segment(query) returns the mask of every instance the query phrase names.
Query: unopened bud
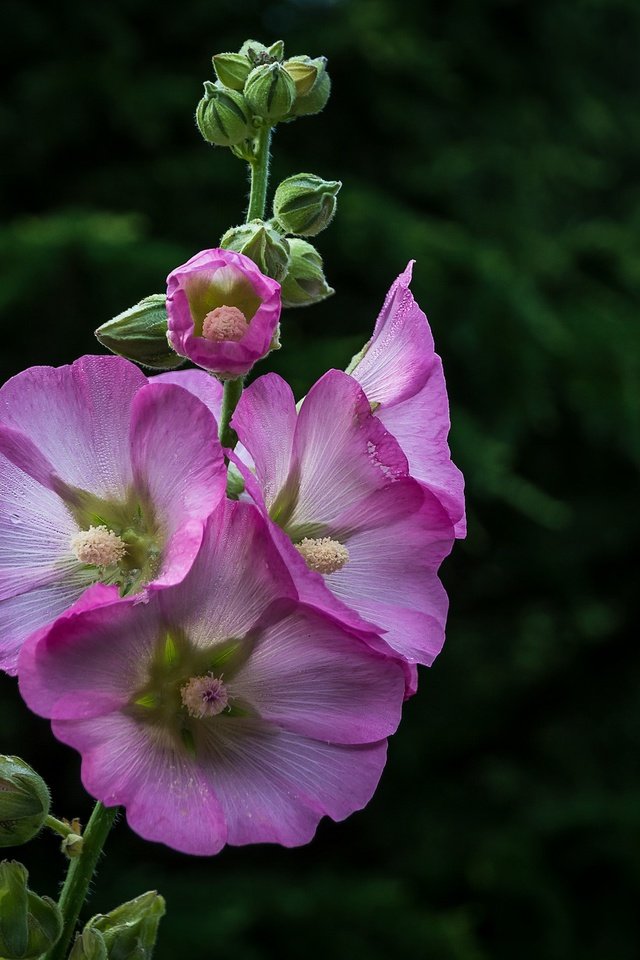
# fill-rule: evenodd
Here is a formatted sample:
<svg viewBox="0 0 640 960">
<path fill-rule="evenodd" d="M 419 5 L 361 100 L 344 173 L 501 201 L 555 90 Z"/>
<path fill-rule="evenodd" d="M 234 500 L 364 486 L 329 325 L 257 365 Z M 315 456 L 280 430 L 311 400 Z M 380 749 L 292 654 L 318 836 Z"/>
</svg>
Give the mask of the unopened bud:
<svg viewBox="0 0 640 960">
<path fill-rule="evenodd" d="M 298 63 L 315 66 L 317 71 L 316 81 L 307 93 L 298 95 L 291 111 L 291 118 L 317 114 L 323 110 L 330 96 L 331 82 L 326 69 L 326 57 L 321 57 L 313 59 L 301 56 L 292 58 L 286 62 L 286 68 L 291 71 L 292 63 Z"/>
<path fill-rule="evenodd" d="M 63 923 L 61 914 L 56 904 L 47 897 L 41 898 L 27 888 L 28 872 L 21 863 L 4 861 L 0 865 L 0 956 L 5 960 L 33 960 L 49 950 L 58 940 L 62 932 Z"/>
<path fill-rule="evenodd" d="M 225 233 L 220 242 L 222 248 L 233 250 L 250 258 L 259 268 L 262 273 L 280 283 L 286 273 L 289 261 L 289 242 L 285 239 L 270 225 L 260 220 L 255 220 L 248 223 L 232 228 Z"/>
<path fill-rule="evenodd" d="M 69 960 L 109 960 L 106 946 L 102 935 L 97 929 L 85 928 L 82 934 L 78 935 L 69 956 Z"/>
<path fill-rule="evenodd" d="M 302 97 L 307 95 L 313 87 L 318 77 L 319 70 L 318 65 L 308 58 L 293 58 L 284 62 L 283 66 L 286 71 L 292 78 L 295 84 L 297 97 Z"/>
<path fill-rule="evenodd" d="M 61 851 L 70 859 L 76 859 L 82 854 L 84 846 L 84 839 L 80 834 L 70 833 L 62 840 L 61 847 Z"/>
<path fill-rule="evenodd" d="M 106 915 L 97 915 L 90 920 L 86 929 L 96 930 L 102 935 L 110 960 L 149 960 L 152 956 L 160 920 L 165 912 L 165 901 L 157 892 L 151 891 L 118 907 Z"/>
<path fill-rule="evenodd" d="M 170 348 L 167 339 L 167 323 L 166 298 L 163 294 L 149 296 L 104 324 L 95 331 L 95 335 L 100 343 L 112 352 L 150 368 L 160 370 L 171 370 L 181 365 L 185 361 Z"/>
<path fill-rule="evenodd" d="M 256 66 L 249 75 L 244 88 L 244 95 L 252 112 L 259 117 L 272 123 L 276 123 L 290 113 L 296 97 L 296 89 L 294 81 L 278 61 L 273 63 Z"/>
<path fill-rule="evenodd" d="M 229 147 L 253 136 L 255 132 L 251 122 L 251 115 L 243 95 L 235 90 L 206 81 L 204 85 L 206 93 L 199 103 L 196 110 L 196 121 L 203 138 L 211 144 Z"/>
<path fill-rule="evenodd" d="M 321 301 L 332 295 L 335 291 L 328 285 L 324 276 L 322 258 L 316 249 L 306 241 L 293 237 L 290 241 L 290 262 L 288 271 L 281 287 L 282 305 L 289 308 L 307 306 Z"/>
<path fill-rule="evenodd" d="M 212 60 L 215 71 L 219 81 L 226 87 L 240 92 L 243 90 L 246 80 L 253 67 L 252 62 L 245 56 L 239 53 L 221 53 L 213 56 Z"/>
<path fill-rule="evenodd" d="M 48 787 L 40 776 L 20 758 L 0 755 L 0 847 L 15 846 L 27 843 L 40 831 L 49 813 L 50 797 Z"/>
<path fill-rule="evenodd" d="M 336 197 L 342 185 L 340 181 L 326 181 L 315 175 L 302 173 L 285 179 L 276 189 L 273 206 L 275 218 L 286 232 L 302 236 L 315 236 L 327 227 L 334 216 L 337 204 Z"/>
</svg>

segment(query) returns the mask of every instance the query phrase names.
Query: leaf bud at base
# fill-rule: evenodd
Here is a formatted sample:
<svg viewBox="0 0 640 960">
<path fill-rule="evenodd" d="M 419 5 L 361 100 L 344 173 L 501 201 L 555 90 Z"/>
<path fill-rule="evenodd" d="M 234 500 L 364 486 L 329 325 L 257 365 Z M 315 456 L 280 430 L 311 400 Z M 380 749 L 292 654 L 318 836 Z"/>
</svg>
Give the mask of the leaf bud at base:
<svg viewBox="0 0 640 960">
<path fill-rule="evenodd" d="M 17 846 L 28 842 L 40 832 L 49 813 L 50 803 L 50 796 L 48 788 L 43 779 L 27 764 L 21 758 L 0 755 L 0 847 Z"/>
</svg>

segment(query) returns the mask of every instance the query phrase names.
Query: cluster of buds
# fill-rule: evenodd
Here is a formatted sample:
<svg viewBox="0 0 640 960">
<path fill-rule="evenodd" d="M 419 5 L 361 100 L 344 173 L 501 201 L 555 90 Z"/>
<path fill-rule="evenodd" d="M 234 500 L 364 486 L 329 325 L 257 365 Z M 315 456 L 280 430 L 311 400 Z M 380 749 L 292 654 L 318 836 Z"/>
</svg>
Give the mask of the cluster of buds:
<svg viewBox="0 0 640 960">
<path fill-rule="evenodd" d="M 204 82 L 205 93 L 196 110 L 196 121 L 203 138 L 212 145 L 230 147 L 245 160 L 251 157 L 251 141 L 260 127 L 320 112 L 326 104 L 330 91 L 330 81 L 324 57 L 297 56 L 285 59 L 283 41 L 278 41 L 268 47 L 256 41 L 250 40 L 244 43 L 238 53 L 218 53 L 212 58 L 217 80 Z"/>
<path fill-rule="evenodd" d="M 341 187 L 341 181 L 327 181 L 313 174 L 302 173 L 286 178 L 276 189 L 273 202 L 273 217 L 270 221 L 255 220 L 232 228 L 225 233 L 219 243 L 222 248 L 236 251 L 253 260 L 262 272 L 280 283 L 282 288 L 282 306 L 290 308 L 311 305 L 325 299 L 334 292 L 325 279 L 321 254 L 304 237 L 314 237 L 329 225 L 336 211 L 338 193 Z"/>
<path fill-rule="evenodd" d="M 69 956 L 69 960 L 143 960 L 150 960 L 153 954 L 160 920 L 165 912 L 165 901 L 156 891 L 150 891 L 118 907 L 109 913 L 94 916 L 88 923 L 81 934 L 77 937 Z"/>
</svg>

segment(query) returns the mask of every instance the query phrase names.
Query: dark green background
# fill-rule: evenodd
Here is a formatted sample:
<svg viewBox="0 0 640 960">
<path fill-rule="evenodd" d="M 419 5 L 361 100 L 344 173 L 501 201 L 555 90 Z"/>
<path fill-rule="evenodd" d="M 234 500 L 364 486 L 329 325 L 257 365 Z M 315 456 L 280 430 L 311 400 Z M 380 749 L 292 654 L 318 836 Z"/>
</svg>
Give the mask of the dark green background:
<svg viewBox="0 0 640 960">
<path fill-rule="evenodd" d="M 339 825 L 324 822 L 313 845 L 295 852 L 266 846 L 227 850 L 212 860 L 191 859 L 141 841 L 122 824 L 111 839 L 90 906 L 100 911 L 153 886 L 165 893 L 169 909 L 156 957 L 227 960 L 298 960 L 309 955 L 376 960 L 415 955 L 441 960 L 634 960 L 640 954 L 637 914 L 640 833 L 637 682 L 640 653 L 630 611 L 637 592 L 640 337 L 637 310 L 640 275 L 638 72 L 640 6 L 633 0 L 555 0 L 521 3 L 504 0 L 291 2 L 62 0 L 54 4 L 9 0 L 3 55 L 12 68 L 1 112 L 4 194 L 0 246 L 3 378 L 35 363 L 65 363 L 96 349 L 92 329 L 146 294 L 162 291 L 165 274 L 242 219 L 247 186 L 241 161 L 202 143 L 191 119 L 214 52 L 236 48 L 248 36 L 285 40 L 290 54 L 328 55 L 335 93 L 323 115 L 279 128 L 275 141 L 274 179 L 305 170 L 344 180 L 336 221 L 318 240 L 336 296 L 321 306 L 284 315 L 284 349 L 267 364 L 290 378 L 299 396 L 328 366 L 342 366 L 368 335 L 386 289 L 410 257 L 416 259 L 414 292 L 429 315 L 445 365 L 452 407 L 451 447 L 468 480 L 469 537 L 445 564 L 443 576 L 451 597 L 447 647 L 407 710 L 379 790 L 366 811 Z M 58 814 L 87 816 L 90 805 L 78 786 L 78 762 L 19 701 L 13 680 L 2 679 L 1 751 L 22 754 L 51 780 Z M 48 835 L 22 851 L 39 891 L 54 893 L 63 863 Z"/>
</svg>

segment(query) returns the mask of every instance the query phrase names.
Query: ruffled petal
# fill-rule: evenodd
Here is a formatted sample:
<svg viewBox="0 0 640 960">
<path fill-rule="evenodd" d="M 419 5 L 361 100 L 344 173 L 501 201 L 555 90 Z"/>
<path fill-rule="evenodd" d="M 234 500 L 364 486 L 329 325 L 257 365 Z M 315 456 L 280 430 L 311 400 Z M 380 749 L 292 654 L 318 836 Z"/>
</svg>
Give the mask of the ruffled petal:
<svg viewBox="0 0 640 960">
<path fill-rule="evenodd" d="M 0 423 L 22 433 L 34 444 L 64 482 L 110 499 L 122 498 L 131 482 L 131 468 L 129 454 L 129 424 L 133 397 L 146 382 L 144 374 L 131 363 L 119 357 L 84 356 L 68 367 L 33 367 L 17 375 L 0 388 Z"/>
</svg>

